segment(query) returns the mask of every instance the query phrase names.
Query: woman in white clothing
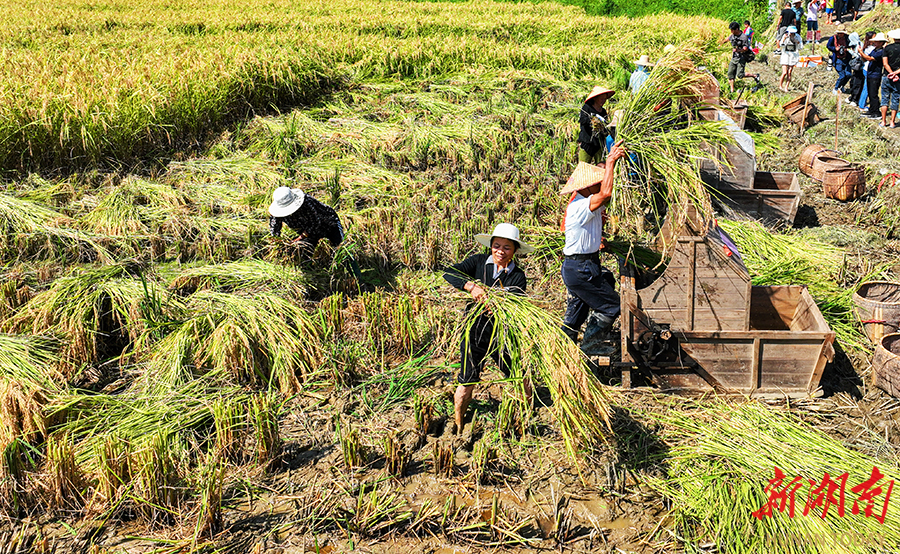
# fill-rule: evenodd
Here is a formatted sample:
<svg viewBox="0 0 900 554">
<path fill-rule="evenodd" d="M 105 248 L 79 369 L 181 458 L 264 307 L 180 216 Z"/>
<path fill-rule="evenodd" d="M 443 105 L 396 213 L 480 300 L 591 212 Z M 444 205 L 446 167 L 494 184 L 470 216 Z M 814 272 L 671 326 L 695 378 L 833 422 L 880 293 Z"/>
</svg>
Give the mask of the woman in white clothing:
<svg viewBox="0 0 900 554">
<path fill-rule="evenodd" d="M 800 54 L 799 53 L 802 43 L 795 26 L 789 26 L 779 42 L 782 51 L 780 62 L 782 67 L 782 71 L 779 83 L 779 90 L 783 92 L 788 92 L 788 88 L 791 80 L 793 70 L 799 61 Z"/>
</svg>

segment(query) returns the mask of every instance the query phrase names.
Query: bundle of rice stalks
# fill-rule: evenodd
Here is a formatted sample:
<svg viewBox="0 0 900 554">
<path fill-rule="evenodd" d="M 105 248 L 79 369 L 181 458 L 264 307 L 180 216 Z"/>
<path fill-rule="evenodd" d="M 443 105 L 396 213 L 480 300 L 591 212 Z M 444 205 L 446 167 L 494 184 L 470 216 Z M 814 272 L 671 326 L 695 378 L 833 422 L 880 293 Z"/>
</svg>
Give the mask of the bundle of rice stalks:
<svg viewBox="0 0 900 554">
<path fill-rule="evenodd" d="M 31 337 L 0 334 L 0 447 L 4 447 L 17 438 L 34 444 L 38 438 L 47 436 L 49 420 L 43 410 L 49 399 L 60 391 L 66 381 L 55 370 L 57 357 L 46 340 Z"/>
<path fill-rule="evenodd" d="M 617 183 L 608 210 L 609 214 L 620 218 L 619 225 L 625 229 L 641 231 L 645 215 L 649 213 L 658 227 L 667 213 L 678 228 L 693 209 L 705 221 L 712 216 L 712 208 L 708 193 L 699 175 L 699 162 L 704 159 L 716 160 L 726 145 L 733 143 L 733 138 L 723 122 L 698 121 L 694 111 L 703 96 L 703 90 L 714 78 L 708 73 L 698 70 L 694 60 L 701 59 L 703 54 L 701 48 L 685 45 L 660 60 L 639 92 L 623 96 L 616 108 L 619 119 L 616 136 L 631 155 L 617 164 Z"/>
<path fill-rule="evenodd" d="M 529 381 L 541 381 L 549 390 L 553 401 L 551 410 L 560 427 L 568 455 L 575 460 L 580 450 L 590 450 L 603 442 L 610 427 L 610 404 L 602 386 L 590 370 L 580 350 L 562 331 L 558 320 L 548 311 L 523 297 L 491 290 L 485 302 L 475 303 L 467 316 L 463 328 L 463 337 L 468 337 L 473 326 L 481 316 L 494 318 L 492 341 L 499 350 L 509 352 L 511 363 L 511 378 L 517 386 L 519 398 L 524 401 L 529 397 L 525 389 Z"/>
<path fill-rule="evenodd" d="M 184 194 L 170 186 L 135 177 L 128 177 L 112 187 L 93 209 L 80 220 L 95 232 L 116 236 L 143 237 L 160 231 L 163 224 L 173 215 L 185 215 L 190 202 Z"/>
<path fill-rule="evenodd" d="M 83 270 L 78 269 L 54 281 L 49 289 L 37 295 L 19 309 L 17 313 L 0 324 L 0 328 L 11 332 L 58 336 L 62 339 L 61 357 L 69 369 L 74 369 L 85 363 L 98 363 L 111 356 L 117 356 L 140 336 L 155 329 L 157 323 L 167 321 L 178 313 L 179 301 L 171 298 L 164 302 L 166 292 L 152 280 L 132 278 L 125 263 Z"/>
<path fill-rule="evenodd" d="M 671 448 L 666 456 L 668 478 L 649 480 L 650 485 L 673 500 L 677 535 L 694 544 L 714 542 L 719 551 L 742 553 L 768 552 L 809 553 L 892 551 L 900 547 L 900 514 L 889 509 L 883 514 L 891 481 L 900 482 L 900 470 L 895 461 L 872 458 L 850 449 L 786 412 L 777 412 L 755 402 L 734 406 L 716 403 L 710 407 L 693 410 L 669 410 L 660 416 Z M 871 482 L 876 466 L 882 477 Z"/>
<path fill-rule="evenodd" d="M 845 282 L 845 253 L 840 249 L 796 233 L 774 234 L 758 222 L 752 221 L 737 222 L 719 219 L 719 224 L 733 239 L 751 276 L 754 285 L 806 285 L 823 315 L 839 341 L 845 346 L 865 351 L 870 348 L 855 316 L 852 296 L 856 288 L 853 282 Z M 866 276 L 861 280 L 868 280 L 871 276 Z"/>
<path fill-rule="evenodd" d="M 89 259 L 111 260 L 112 256 L 108 250 L 102 246 L 98 238 L 69 228 L 64 226 L 73 222 L 66 217 L 40 204 L 5 194 L 0 192 L 0 250 L 6 259 L 19 259 L 29 257 L 50 257 L 63 256 L 80 260 Z"/>
<path fill-rule="evenodd" d="M 304 310 L 286 299 L 267 293 L 250 296 L 209 291 L 200 291 L 188 298 L 184 313 L 189 314 L 169 335 L 154 344 L 152 336 L 142 335 L 136 348 L 138 357 L 147 361 L 141 380 L 149 390 L 160 390 L 191 381 L 196 374 L 205 374 L 211 378 L 235 381 L 246 384 L 262 384 L 286 394 L 298 392 L 302 382 L 314 376 L 322 367 L 321 330 Z"/>
<path fill-rule="evenodd" d="M 276 264 L 256 259 L 244 259 L 232 262 L 191 267 L 178 273 L 171 283 L 171 289 L 211 289 L 223 292 L 240 291 L 245 293 L 265 291 L 279 292 L 290 298 L 300 300 L 307 290 L 308 280 L 302 271 L 293 266 Z"/>
</svg>

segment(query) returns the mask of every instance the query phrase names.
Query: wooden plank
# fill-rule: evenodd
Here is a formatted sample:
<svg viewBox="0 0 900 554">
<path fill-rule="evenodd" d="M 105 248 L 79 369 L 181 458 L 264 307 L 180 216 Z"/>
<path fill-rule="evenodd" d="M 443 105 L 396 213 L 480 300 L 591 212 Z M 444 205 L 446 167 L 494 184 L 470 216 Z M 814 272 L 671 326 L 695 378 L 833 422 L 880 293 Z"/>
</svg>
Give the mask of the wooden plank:
<svg viewBox="0 0 900 554">
<path fill-rule="evenodd" d="M 692 331 L 677 331 L 679 339 L 683 341 L 705 340 L 714 339 L 727 341 L 732 340 L 742 341 L 757 338 L 764 340 L 823 340 L 831 336 L 832 333 L 821 332 L 817 331 L 783 331 L 761 330 L 739 331 L 726 330 L 716 331 L 709 331 L 696 330 Z"/>
<path fill-rule="evenodd" d="M 789 330 L 800 298 L 801 286 L 752 286 L 750 293 L 750 328 L 757 330 Z"/>
<path fill-rule="evenodd" d="M 807 390 L 812 391 L 818 388 L 824 369 L 829 358 L 833 358 L 833 350 L 832 352 L 832 356 L 827 356 L 827 349 L 831 348 L 831 343 L 828 341 L 823 343 L 819 353 L 819 356 L 815 364 L 815 366 L 807 384 Z"/>
<path fill-rule="evenodd" d="M 752 391 L 760 387 L 760 345 L 761 347 L 760 339 L 756 338 L 753 341 L 752 356 L 750 378 L 748 386 L 751 391 Z"/>
<path fill-rule="evenodd" d="M 696 241 L 689 241 L 689 258 L 691 261 L 688 268 L 688 275 L 686 291 L 686 305 L 687 311 L 685 321 L 685 330 L 692 330 L 694 327 L 694 305 L 695 287 L 696 245 Z"/>
</svg>

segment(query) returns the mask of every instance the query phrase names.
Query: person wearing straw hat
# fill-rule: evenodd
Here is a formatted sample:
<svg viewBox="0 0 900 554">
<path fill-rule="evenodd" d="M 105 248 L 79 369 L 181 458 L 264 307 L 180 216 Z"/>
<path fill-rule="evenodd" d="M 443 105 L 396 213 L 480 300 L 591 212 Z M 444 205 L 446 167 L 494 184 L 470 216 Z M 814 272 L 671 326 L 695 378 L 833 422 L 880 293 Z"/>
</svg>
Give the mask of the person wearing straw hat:
<svg viewBox="0 0 900 554">
<path fill-rule="evenodd" d="M 568 293 L 567 306 L 563 321 L 562 330 L 576 343 L 580 328 L 590 316 L 581 345 L 582 351 L 589 356 L 603 356 L 611 354 L 614 349 L 603 346 L 607 334 L 620 311 L 620 303 L 611 273 L 603 269 L 600 263 L 599 252 L 603 238 L 603 211 L 612 194 L 616 161 L 628 154 L 619 142 L 613 146 L 604 165 L 598 166 L 580 162 L 559 194 L 573 194 L 567 206 L 564 220 L 565 244 L 563 252 L 562 277 Z"/>
<path fill-rule="evenodd" d="M 475 241 L 489 249 L 488 253 L 476 254 L 447 269 L 443 276 L 446 281 L 455 288 L 469 293 L 474 301 L 485 301 L 488 289 L 501 289 L 510 293 L 523 295 L 526 290 L 527 281 L 525 273 L 514 261 L 515 255 L 533 252 L 534 248 L 521 240 L 518 228 L 510 223 L 501 223 L 496 226 L 491 234 L 476 234 Z M 492 345 L 493 327 L 493 317 L 482 313 L 469 329 L 469 334 L 461 342 L 461 361 L 457 387 L 454 397 L 454 414 L 457 434 L 462 433 L 464 425 L 464 417 L 484 365 L 485 358 L 489 355 L 496 361 L 501 372 L 508 378 L 510 374 L 510 354 Z M 526 394 L 531 389 L 526 382 Z"/>
<path fill-rule="evenodd" d="M 578 157 L 579 161 L 590 163 L 603 156 L 606 149 L 606 139 L 610 134 L 609 127 L 609 115 L 604 106 L 605 102 L 614 95 L 614 91 L 601 86 L 595 86 L 585 100 L 579 114 L 580 131 L 578 137 Z"/>
<path fill-rule="evenodd" d="M 653 65 L 650 62 L 648 54 L 642 54 L 639 59 L 633 62 L 636 67 L 635 71 L 631 74 L 629 81 L 629 89 L 636 94 L 648 79 L 650 71 Z"/>
<path fill-rule="evenodd" d="M 284 223 L 299 235 L 291 242 L 305 244 L 314 248 L 322 238 L 327 238 L 335 248 L 343 241 L 344 235 L 342 226 L 335 210 L 298 189 L 287 187 L 279 187 L 273 193 L 273 198 L 269 208 L 270 217 L 269 224 L 271 237 L 279 237 Z"/>
<path fill-rule="evenodd" d="M 884 73 L 881 85 L 881 127 L 896 128 L 896 120 L 898 109 L 900 105 L 900 29 L 893 29 L 886 34 L 893 42 L 884 47 L 882 60 Z M 887 110 L 891 110 L 890 124 L 887 120 Z"/>
<path fill-rule="evenodd" d="M 839 24 L 833 36 L 829 38 L 826 44 L 826 48 L 831 52 L 831 58 L 832 64 L 838 76 L 833 92 L 834 96 L 842 92 L 842 87 L 850 80 L 851 74 L 849 64 L 851 57 L 851 53 L 849 50 L 849 37 L 846 28 L 843 24 Z"/>
</svg>

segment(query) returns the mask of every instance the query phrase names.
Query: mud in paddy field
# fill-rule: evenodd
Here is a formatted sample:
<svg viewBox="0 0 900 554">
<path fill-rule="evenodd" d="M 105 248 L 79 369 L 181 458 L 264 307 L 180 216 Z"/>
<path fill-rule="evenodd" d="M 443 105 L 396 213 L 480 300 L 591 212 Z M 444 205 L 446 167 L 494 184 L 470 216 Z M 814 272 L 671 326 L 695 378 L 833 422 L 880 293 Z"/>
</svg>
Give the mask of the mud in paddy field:
<svg viewBox="0 0 900 554">
<path fill-rule="evenodd" d="M 362 7 L 345 0 L 339 21 L 328 10 L 279 4 L 258 23 L 233 25 L 234 13 L 209 15 L 222 25 L 185 25 L 183 14 L 121 16 L 92 5 L 79 26 L 35 24 L 49 44 L 86 34 L 85 50 L 96 51 L 95 36 L 136 28 L 174 51 L 191 40 L 205 46 L 196 66 L 205 87 L 180 86 L 185 72 L 156 76 L 193 93 L 232 91 L 218 81 L 220 40 L 255 39 L 260 57 L 304 30 L 301 52 L 316 59 L 310 67 L 260 65 L 257 87 L 285 78 L 277 110 L 249 84 L 244 99 L 216 96 L 213 108 L 251 105 L 213 120 L 186 100 L 183 130 L 168 142 L 136 106 L 135 127 L 111 143 L 87 140 L 110 124 L 98 110 L 76 145 L 48 116 L 23 127 L 49 126 L 46 155 L 29 158 L 29 144 L 7 154 L 11 169 L 0 197 L 0 366 L 0 445 L 0 553 L 96 554 L 416 552 L 871 553 L 900 552 L 900 488 L 886 501 L 887 482 L 900 480 L 900 401 L 873 386 L 872 349 L 853 313 L 850 296 L 862 279 L 900 279 L 900 185 L 878 186 L 882 173 L 900 172 L 900 137 L 842 109 L 836 148 L 867 171 L 867 195 L 846 204 L 825 198 L 820 184 L 800 174 L 801 202 L 794 228 L 768 229 L 754 223 L 721 221 L 745 233 L 738 243 L 755 284 L 805 284 L 839 339 L 816 394 L 802 399 L 664 394 L 648 386 L 624 390 L 617 370 L 598 368 L 609 425 L 597 445 L 569 449 L 549 382 L 538 383 L 534 412 L 525 409 L 517 387 L 490 363 L 476 392 L 464 433 L 455 435 L 451 422 L 466 299 L 441 280 L 441 270 L 478 249 L 471 237 L 502 221 L 515 221 L 538 251 L 520 261 L 529 276 L 529 299 L 553 320 L 539 347 L 556 345 L 566 294 L 560 277 L 559 188 L 574 167 L 575 113 L 595 83 L 618 85 L 621 104 L 635 44 L 652 52 L 660 44 L 708 44 L 725 34 L 723 22 L 667 15 L 632 21 L 589 18 L 579 9 L 552 4 L 383 2 Z M 796 171 L 800 151 L 810 143 L 834 146 L 833 72 L 797 68 L 791 94 L 776 94 L 776 63 L 759 67 L 765 88 L 746 94 L 762 171 Z M 337 210 L 348 231 L 344 245 L 303 252 L 266 234 L 267 205 L 279 185 L 297 186 Z M 811 80 L 823 121 L 801 134 L 784 119 L 779 106 L 804 91 Z M 794 518 L 767 502 L 776 467 L 802 484 Z M 653 238 L 620 222 L 610 248 L 620 256 L 634 243 L 651 259 Z M 91 168 L 38 167 L 74 154 Z M 863 490 L 877 467 L 883 476 L 879 493 Z M 703 59 L 718 75 L 728 53 Z M 147 93 L 147 113 L 163 113 L 153 106 L 165 95 Z M 35 45 L 29 26 L 16 44 Z M 603 264 L 616 272 L 615 254 L 604 254 Z M 140 67 L 123 81 L 146 78 Z M 467 41 L 483 49 L 455 50 Z M 826 489 L 844 476 L 846 487 Z M 281 25 L 286 12 L 296 26 Z"/>
</svg>

